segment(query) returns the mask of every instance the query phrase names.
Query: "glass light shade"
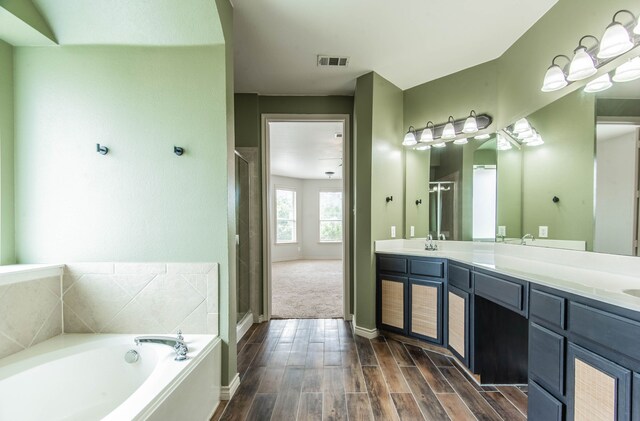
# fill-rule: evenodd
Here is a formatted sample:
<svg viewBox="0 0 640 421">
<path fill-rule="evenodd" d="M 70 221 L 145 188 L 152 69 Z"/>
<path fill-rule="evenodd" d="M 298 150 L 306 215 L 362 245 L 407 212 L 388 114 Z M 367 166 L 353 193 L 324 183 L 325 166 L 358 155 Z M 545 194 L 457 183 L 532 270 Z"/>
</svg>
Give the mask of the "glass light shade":
<svg viewBox="0 0 640 421">
<path fill-rule="evenodd" d="M 517 134 L 525 132 L 528 130 L 531 130 L 531 126 L 527 119 L 523 118 L 519 120 L 514 124 L 513 132 Z"/>
<path fill-rule="evenodd" d="M 476 117 L 473 115 L 468 117 L 465 121 L 462 131 L 464 133 L 470 134 L 471 133 L 475 133 L 478 131 L 478 127 Z"/>
<path fill-rule="evenodd" d="M 479 135 L 474 137 L 474 139 L 479 140 L 486 140 L 490 138 L 492 136 L 488 134 L 482 134 L 484 135 Z"/>
<path fill-rule="evenodd" d="M 606 30 L 600 43 L 599 51 L 597 57 L 601 59 L 606 59 L 618 56 L 632 49 L 634 45 L 626 28 L 620 23 L 614 21 Z"/>
<path fill-rule="evenodd" d="M 538 135 L 537 131 L 536 131 L 533 129 L 527 133 L 526 132 L 527 136 L 521 137 L 519 137 L 519 139 L 523 144 L 529 143 L 535 140 Z"/>
<path fill-rule="evenodd" d="M 570 65 L 569 72 L 566 80 L 572 81 L 576 81 L 585 79 L 594 75 L 597 73 L 593 58 L 590 56 L 585 47 L 579 47 L 576 51 Z"/>
<path fill-rule="evenodd" d="M 607 73 L 589 82 L 585 87 L 584 91 L 588 93 L 594 93 L 603 91 L 609 89 L 613 85 L 610 77 L 608 73 Z"/>
<path fill-rule="evenodd" d="M 441 138 L 447 140 L 454 139 L 456 136 L 455 128 L 453 123 L 450 122 L 445 125 Z"/>
<path fill-rule="evenodd" d="M 545 143 L 540 135 L 537 135 L 535 139 L 530 142 L 527 143 L 528 146 L 533 146 L 531 147 L 543 145 Z"/>
<path fill-rule="evenodd" d="M 531 128 L 527 130 L 518 134 L 518 138 L 521 139 L 526 139 L 531 138 L 535 134 L 533 130 Z"/>
<path fill-rule="evenodd" d="M 468 143 L 468 139 L 466 138 L 462 138 L 454 141 L 453 143 L 457 145 L 463 145 Z"/>
<path fill-rule="evenodd" d="M 415 133 L 411 130 L 406 133 L 406 134 L 402 143 L 403 146 L 413 146 L 417 144 Z"/>
<path fill-rule="evenodd" d="M 559 90 L 567 86 L 568 84 L 564 73 L 562 69 L 557 65 L 553 65 L 549 67 L 545 75 L 542 90 L 544 92 L 551 92 Z"/>
<path fill-rule="evenodd" d="M 617 68 L 613 77 L 613 81 L 618 82 L 628 82 L 640 78 L 640 57 L 637 57 L 621 65 Z"/>
<path fill-rule="evenodd" d="M 422 132 L 420 138 L 420 142 L 429 142 L 433 141 L 433 132 L 431 128 L 425 128 Z"/>
<path fill-rule="evenodd" d="M 432 146 L 435 148 L 442 148 L 446 147 L 446 144 L 443 142 L 439 142 L 441 143 L 437 143 Z"/>
<path fill-rule="evenodd" d="M 500 151 L 508 150 L 512 148 L 512 146 L 509 141 L 506 140 L 503 135 L 498 134 L 497 139 L 497 149 Z"/>
<path fill-rule="evenodd" d="M 415 148 L 415 149 L 419 151 L 423 151 L 431 149 L 431 145 L 421 144 L 420 145 Z"/>
</svg>

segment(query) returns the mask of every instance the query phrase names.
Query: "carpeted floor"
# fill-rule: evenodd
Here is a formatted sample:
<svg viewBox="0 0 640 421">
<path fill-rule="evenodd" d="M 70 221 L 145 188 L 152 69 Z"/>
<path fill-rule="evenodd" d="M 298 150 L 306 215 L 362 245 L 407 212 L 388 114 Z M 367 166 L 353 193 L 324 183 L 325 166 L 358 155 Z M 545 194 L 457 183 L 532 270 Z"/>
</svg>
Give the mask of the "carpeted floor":
<svg viewBox="0 0 640 421">
<path fill-rule="evenodd" d="M 334 318 L 343 316 L 343 269 L 341 260 L 297 260 L 299 261 L 278 262 L 272 264 L 272 316 L 278 318 Z"/>
</svg>

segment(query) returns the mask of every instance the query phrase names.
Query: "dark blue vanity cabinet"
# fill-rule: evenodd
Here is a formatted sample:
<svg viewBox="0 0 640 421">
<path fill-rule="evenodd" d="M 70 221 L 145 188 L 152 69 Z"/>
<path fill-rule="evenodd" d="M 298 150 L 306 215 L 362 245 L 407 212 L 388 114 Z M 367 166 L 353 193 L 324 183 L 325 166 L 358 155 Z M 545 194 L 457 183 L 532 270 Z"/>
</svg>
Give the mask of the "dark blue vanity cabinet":
<svg viewBox="0 0 640 421">
<path fill-rule="evenodd" d="M 391 331 L 437 344 L 447 348 L 472 372 L 485 383 L 529 383 L 528 419 L 546 421 L 601 420 L 640 421 L 640 313 L 545 286 L 497 273 L 485 267 L 473 266 L 449 259 L 377 254 L 377 320 L 379 329 Z"/>
</svg>

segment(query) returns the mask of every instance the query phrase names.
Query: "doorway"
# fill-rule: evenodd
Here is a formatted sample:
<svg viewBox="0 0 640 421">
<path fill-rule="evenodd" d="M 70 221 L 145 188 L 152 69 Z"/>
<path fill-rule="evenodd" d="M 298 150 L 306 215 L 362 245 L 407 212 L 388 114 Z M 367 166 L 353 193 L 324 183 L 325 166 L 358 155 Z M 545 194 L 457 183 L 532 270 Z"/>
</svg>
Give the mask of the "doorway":
<svg viewBox="0 0 640 421">
<path fill-rule="evenodd" d="M 263 180 L 264 300 L 265 318 L 350 318 L 347 304 L 349 300 L 349 222 L 347 216 L 349 188 L 349 115 L 263 115 Z"/>
</svg>

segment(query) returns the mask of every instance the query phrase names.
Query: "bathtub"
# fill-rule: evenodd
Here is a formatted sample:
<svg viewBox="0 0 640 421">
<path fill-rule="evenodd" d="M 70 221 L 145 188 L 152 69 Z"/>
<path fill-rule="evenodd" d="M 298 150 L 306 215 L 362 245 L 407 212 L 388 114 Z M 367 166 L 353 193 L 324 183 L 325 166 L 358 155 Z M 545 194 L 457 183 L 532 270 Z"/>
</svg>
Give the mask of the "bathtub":
<svg viewBox="0 0 640 421">
<path fill-rule="evenodd" d="M 0 360 L 0 421 L 62 420 L 106 420 L 110 421 L 139 420 L 208 420 L 219 402 L 220 390 L 220 338 L 208 335 L 184 335 L 190 351 L 186 361 L 174 361 L 175 353 L 170 346 L 146 343 L 136 346 L 134 342 L 135 335 L 111 335 L 68 334 L 55 337 L 35 346 Z M 137 362 L 130 364 L 124 361 L 125 352 L 134 348 L 141 356 Z"/>
</svg>

